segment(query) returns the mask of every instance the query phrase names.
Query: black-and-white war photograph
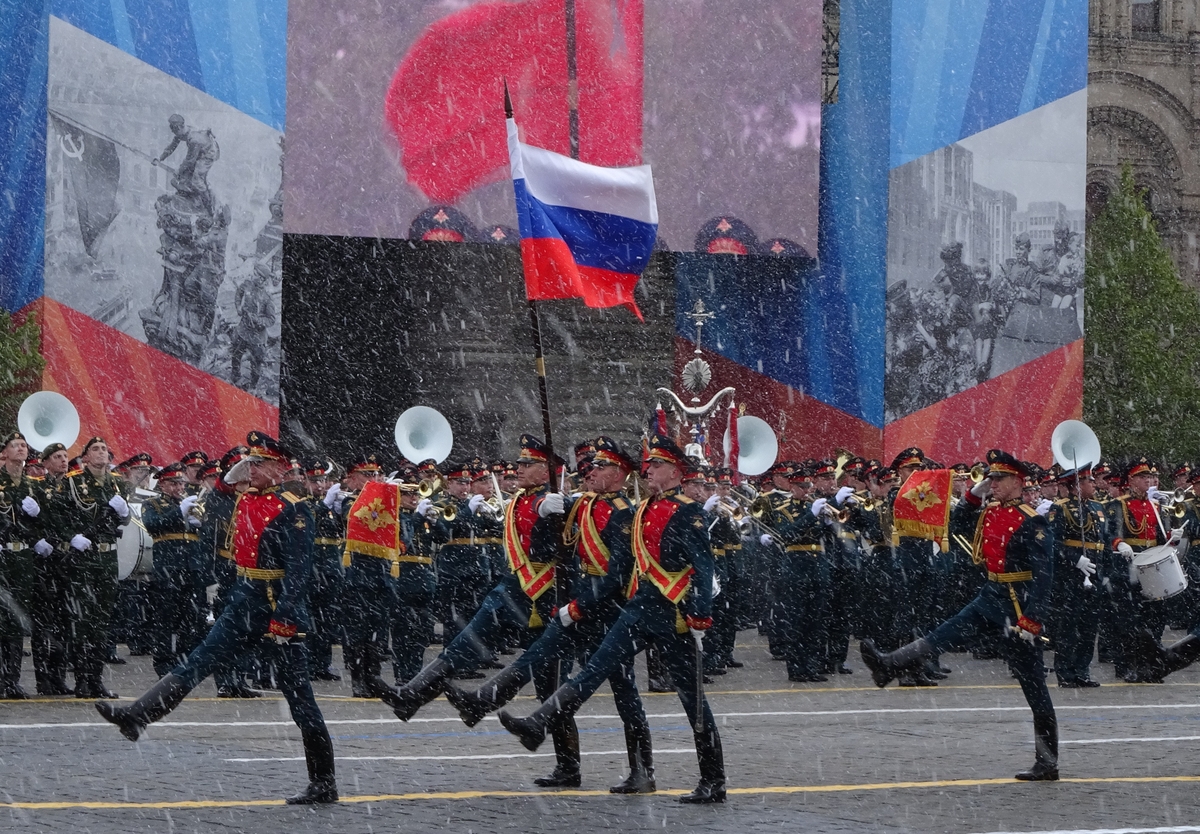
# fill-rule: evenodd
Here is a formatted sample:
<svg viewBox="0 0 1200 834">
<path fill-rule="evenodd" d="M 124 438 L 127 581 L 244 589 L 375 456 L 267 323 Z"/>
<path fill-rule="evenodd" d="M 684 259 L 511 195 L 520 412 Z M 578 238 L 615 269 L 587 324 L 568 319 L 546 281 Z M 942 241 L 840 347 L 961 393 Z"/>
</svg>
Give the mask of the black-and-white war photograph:
<svg viewBox="0 0 1200 834">
<path fill-rule="evenodd" d="M 1086 91 L 1082 91 L 892 169 L 889 178 L 889 206 L 885 420 L 891 422 L 1000 375 L 1083 337 L 1083 302 L 1086 142 L 1079 125 L 1086 121 Z M 1062 136 L 1062 142 L 1045 142 L 1045 136 Z"/>
<path fill-rule="evenodd" d="M 58 19 L 51 19 L 48 99 L 45 272 L 47 296 L 273 404 L 278 404 L 282 262 L 282 133 Z"/>
</svg>

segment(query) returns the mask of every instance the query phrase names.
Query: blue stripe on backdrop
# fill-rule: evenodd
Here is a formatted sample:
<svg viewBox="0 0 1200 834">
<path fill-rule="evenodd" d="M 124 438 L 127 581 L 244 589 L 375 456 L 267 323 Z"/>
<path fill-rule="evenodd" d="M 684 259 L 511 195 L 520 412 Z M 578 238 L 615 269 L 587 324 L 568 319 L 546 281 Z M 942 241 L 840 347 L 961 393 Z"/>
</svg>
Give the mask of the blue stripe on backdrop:
<svg viewBox="0 0 1200 834">
<path fill-rule="evenodd" d="M 824 277 L 820 284 L 821 306 L 828 310 L 825 328 L 828 338 L 829 398 L 825 402 L 877 426 L 883 426 L 884 336 L 888 200 L 889 114 L 891 51 L 890 0 L 842 0 L 840 10 L 839 103 L 822 107 L 820 225 L 818 252 Z"/>
<path fill-rule="evenodd" d="M 897 166 L 1079 90 L 1086 85 L 1087 55 L 1087 0 L 894 0 L 892 7 L 892 112 L 890 165 Z"/>
<path fill-rule="evenodd" d="M 545 204 L 528 194 L 524 179 L 517 179 L 514 183 L 521 238 L 526 239 L 558 238 L 567 240 L 579 265 L 638 275 L 643 272 L 654 244 L 656 226 L 639 221 L 609 214 Z"/>
<path fill-rule="evenodd" d="M 31 0 L 0 0 L 0 81 L 0 305 L 11 312 L 20 309 L 42 295 L 43 283 L 46 93 L 48 49 L 48 4 Z"/>
<path fill-rule="evenodd" d="M 285 0 L 50 0 L 50 13 L 279 130 L 284 130 L 286 90 L 286 29 L 287 7 Z"/>
</svg>

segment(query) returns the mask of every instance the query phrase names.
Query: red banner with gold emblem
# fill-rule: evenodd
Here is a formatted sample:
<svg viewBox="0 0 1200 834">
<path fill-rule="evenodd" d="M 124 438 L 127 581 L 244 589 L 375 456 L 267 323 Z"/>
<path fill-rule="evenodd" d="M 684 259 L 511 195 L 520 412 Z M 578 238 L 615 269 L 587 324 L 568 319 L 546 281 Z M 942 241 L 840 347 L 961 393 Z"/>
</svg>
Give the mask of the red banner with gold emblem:
<svg viewBox="0 0 1200 834">
<path fill-rule="evenodd" d="M 399 485 L 382 482 L 367 482 L 354 502 L 347 516 L 346 555 L 356 553 L 394 560 L 404 551 L 400 540 L 399 517 Z"/>
<path fill-rule="evenodd" d="M 894 516 L 893 537 L 904 536 L 937 541 L 943 553 L 948 550 L 948 528 L 952 491 L 952 471 L 948 469 L 915 471 L 900 488 L 893 507 Z"/>
</svg>

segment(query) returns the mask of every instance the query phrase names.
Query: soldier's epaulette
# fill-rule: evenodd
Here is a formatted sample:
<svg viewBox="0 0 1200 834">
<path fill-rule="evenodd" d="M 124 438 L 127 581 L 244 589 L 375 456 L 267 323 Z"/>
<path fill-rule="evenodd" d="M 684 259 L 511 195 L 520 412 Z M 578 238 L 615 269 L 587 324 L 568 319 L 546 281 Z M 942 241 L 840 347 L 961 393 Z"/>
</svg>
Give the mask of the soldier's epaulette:
<svg viewBox="0 0 1200 834">
<path fill-rule="evenodd" d="M 612 504 L 615 509 L 620 510 L 627 509 L 630 505 L 625 499 L 620 496 L 617 496 L 612 499 Z"/>
<path fill-rule="evenodd" d="M 284 491 L 280 493 L 281 497 L 290 503 L 298 503 L 304 500 L 304 499 L 289 491 Z"/>
<path fill-rule="evenodd" d="M 1019 505 L 1019 509 L 1029 518 L 1033 518 L 1040 517 L 1036 509 L 1028 504 L 1024 503 Z"/>
<path fill-rule="evenodd" d="M 677 503 L 684 504 L 690 504 L 697 503 L 688 497 L 688 496 L 681 494 L 674 496 Z"/>
<path fill-rule="evenodd" d="M 43 476 L 31 476 L 27 475 L 26 480 L 36 483 L 39 483 L 45 480 Z"/>
</svg>

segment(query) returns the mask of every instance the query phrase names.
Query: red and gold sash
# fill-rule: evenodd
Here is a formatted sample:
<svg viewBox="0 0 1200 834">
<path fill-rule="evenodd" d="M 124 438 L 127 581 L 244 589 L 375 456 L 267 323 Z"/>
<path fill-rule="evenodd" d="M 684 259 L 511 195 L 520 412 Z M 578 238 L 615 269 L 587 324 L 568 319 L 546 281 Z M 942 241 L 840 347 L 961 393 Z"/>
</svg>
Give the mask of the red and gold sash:
<svg viewBox="0 0 1200 834">
<path fill-rule="evenodd" d="M 607 525 L 612 513 L 612 505 L 597 496 L 591 496 L 586 507 L 582 513 L 578 550 L 582 567 L 586 574 L 598 576 L 607 575 L 609 569 L 610 551 L 606 544 L 602 541 L 601 532 Z M 601 517 L 598 523 L 597 516 Z"/>
<path fill-rule="evenodd" d="M 238 497 L 234 511 L 234 560 L 239 567 L 253 569 L 258 567 L 258 550 L 261 539 L 270 523 L 282 513 L 287 506 L 285 500 L 276 492 L 260 493 L 253 491 L 247 491 Z"/>
<path fill-rule="evenodd" d="M 536 495 L 527 495 L 522 492 L 513 498 L 506 507 L 504 526 L 504 547 L 510 568 L 517 577 L 523 591 L 531 600 L 536 601 L 553 585 L 555 573 L 554 563 L 544 564 L 531 562 L 528 556 L 528 546 L 533 526 L 537 519 Z M 536 627 L 541 624 L 535 608 L 531 616 L 530 625 Z M 520 527 L 526 528 L 523 536 Z"/>
<path fill-rule="evenodd" d="M 643 576 L 672 603 L 677 605 L 687 593 L 695 570 L 690 566 L 681 571 L 673 572 L 665 570 L 659 562 L 662 536 L 669 521 L 680 505 L 671 499 L 656 499 L 642 503 L 636 512 L 633 526 L 632 545 L 639 573 Z"/>
</svg>

